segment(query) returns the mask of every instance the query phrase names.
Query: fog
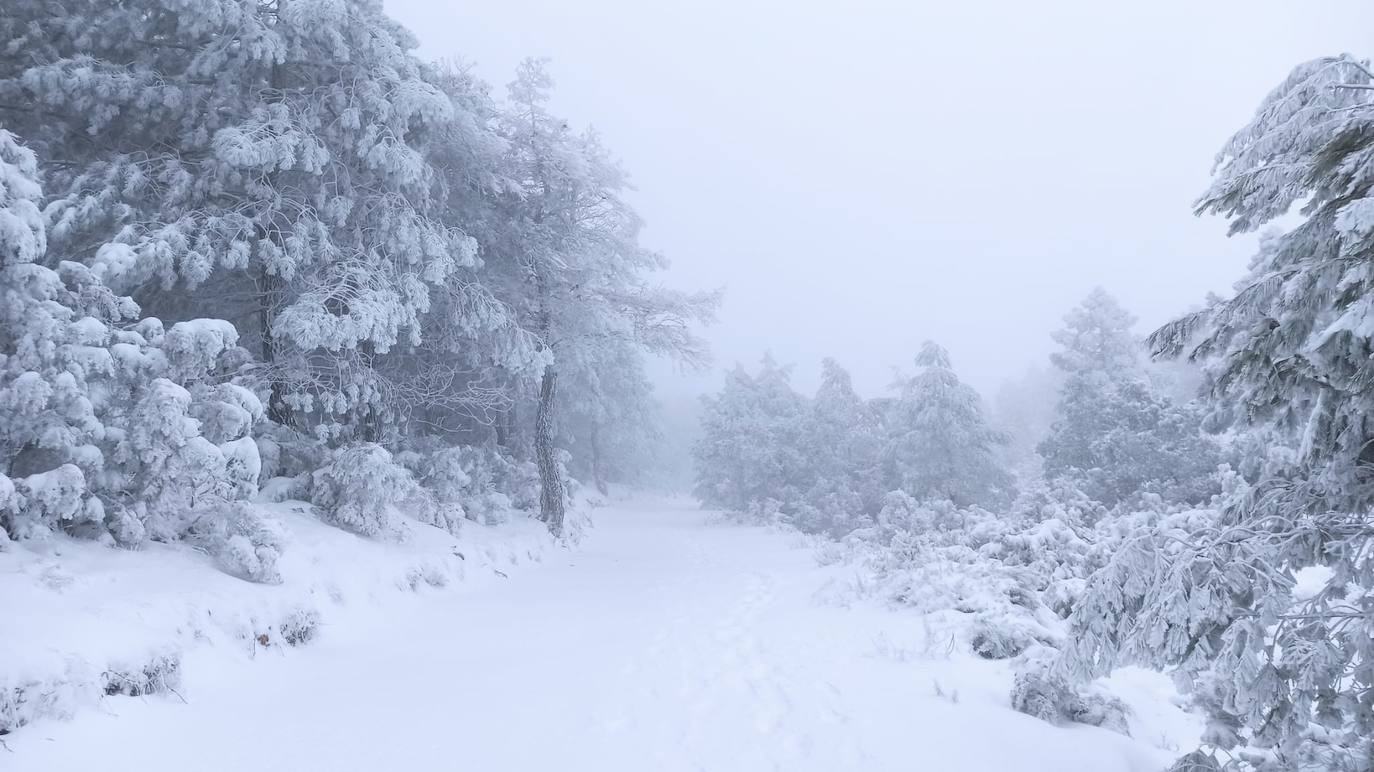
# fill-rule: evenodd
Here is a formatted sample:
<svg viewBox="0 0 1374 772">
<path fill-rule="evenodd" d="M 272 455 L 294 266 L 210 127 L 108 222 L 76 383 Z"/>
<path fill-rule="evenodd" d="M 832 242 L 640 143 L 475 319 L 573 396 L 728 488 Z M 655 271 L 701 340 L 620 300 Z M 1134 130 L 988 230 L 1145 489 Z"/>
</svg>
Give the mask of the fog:
<svg viewBox="0 0 1374 772">
<path fill-rule="evenodd" d="M 1205 187 L 1214 153 L 1297 60 L 1367 47 L 1374 7 L 1355 1 L 1325 3 L 1319 24 L 1305 4 L 1286 2 L 1056 2 L 1048 3 L 750 2 L 648 3 L 619 0 L 513 0 L 487 4 L 392 0 L 387 8 L 420 37 L 423 56 L 466 58 L 500 92 L 523 55 L 550 56 L 556 80 L 555 109 L 602 132 L 637 184 L 634 202 L 648 223 L 644 239 L 674 261 L 667 283 L 686 288 L 725 287 L 727 296 L 717 324 L 707 332 L 718 366 L 755 362 L 764 350 L 796 365 L 795 384 L 812 389 L 822 355 L 840 358 L 864 393 L 879 394 L 927 337 L 946 345 L 961 376 L 985 392 L 1047 356 L 1060 316 L 1098 284 L 1141 318 L 1141 331 L 1230 286 L 1254 247 L 1253 237 L 1228 239 L 1223 221 L 1193 216 L 1190 204 Z M 714 387 L 715 375 L 685 376 L 669 365 L 658 368 L 660 392 L 670 396 Z"/>
<path fill-rule="evenodd" d="M 0 0 L 0 771 L 172 771 L 448 769 L 596 771 L 1374 772 L 1374 74 L 1371 0 L 893 1 L 721 0 Z M 1228 221 L 1266 230 L 1227 237 Z M 1150 351 L 1198 360 L 1149 362 Z"/>
</svg>

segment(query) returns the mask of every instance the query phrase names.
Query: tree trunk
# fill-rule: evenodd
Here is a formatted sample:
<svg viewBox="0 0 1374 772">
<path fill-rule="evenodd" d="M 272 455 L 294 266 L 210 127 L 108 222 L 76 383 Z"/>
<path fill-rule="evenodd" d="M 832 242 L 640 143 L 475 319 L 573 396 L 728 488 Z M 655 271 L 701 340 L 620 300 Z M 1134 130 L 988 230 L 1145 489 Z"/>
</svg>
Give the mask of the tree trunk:
<svg viewBox="0 0 1374 772">
<path fill-rule="evenodd" d="M 268 418 L 279 425 L 289 426 L 292 419 L 292 410 L 286 400 L 285 376 L 276 367 L 277 353 L 272 328 L 276 311 L 284 296 L 284 283 L 280 275 L 272 272 L 264 265 L 259 272 L 259 315 L 262 356 L 270 374 L 271 380 L 267 411 Z M 280 101 L 285 79 L 281 64 L 274 60 L 270 70 L 269 81 L 272 90 L 267 99 L 274 102 Z M 258 225 L 258 239 L 269 238 L 280 248 L 280 234 Z M 276 172 L 270 172 L 268 180 L 269 186 L 275 190 L 277 186 Z M 279 0 L 277 7 L 277 20 L 281 18 L 287 0 Z"/>
<path fill-rule="evenodd" d="M 598 426 L 593 422 L 590 433 L 591 468 L 594 484 L 599 493 L 604 496 L 609 496 L 609 490 L 602 461 L 602 457 Z"/>
<path fill-rule="evenodd" d="M 497 413 L 492 423 L 494 430 L 497 446 L 512 456 L 518 456 L 515 447 L 514 428 L 517 405 L 520 397 L 517 381 L 508 374 L 503 368 L 501 372 L 501 383 L 510 398 L 510 403 L 505 409 Z"/>
<path fill-rule="evenodd" d="M 260 333 L 260 348 L 263 361 L 268 367 L 271 378 L 270 391 L 267 408 L 267 413 L 270 420 L 284 426 L 289 425 L 291 420 L 291 410 L 286 401 L 286 391 L 282 373 L 275 372 L 275 365 L 277 358 L 276 344 L 272 334 L 273 312 L 282 294 L 280 277 L 269 273 L 264 269 L 260 274 L 259 306 L 258 310 Z"/>
<path fill-rule="evenodd" d="M 557 463 L 556 452 L 553 441 L 553 414 L 557 374 L 553 366 L 549 365 L 545 369 L 542 377 L 536 422 L 534 442 L 541 487 L 541 506 L 540 519 L 544 521 L 555 536 L 561 535 L 565 516 L 565 486 Z"/>
</svg>

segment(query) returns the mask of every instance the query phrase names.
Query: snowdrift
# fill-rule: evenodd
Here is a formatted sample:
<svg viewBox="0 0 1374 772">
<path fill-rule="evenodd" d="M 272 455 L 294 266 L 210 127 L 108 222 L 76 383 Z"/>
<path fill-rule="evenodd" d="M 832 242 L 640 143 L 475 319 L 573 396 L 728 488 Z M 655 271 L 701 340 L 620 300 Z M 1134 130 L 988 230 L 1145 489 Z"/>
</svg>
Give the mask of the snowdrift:
<svg viewBox="0 0 1374 772">
<path fill-rule="evenodd" d="M 7 622 L 0 638 L 0 736 L 40 719 L 67 718 L 109 699 L 163 692 L 177 699 L 185 653 L 197 647 L 215 647 L 245 658 L 280 653 L 328 634 L 330 624 L 346 615 L 373 614 L 411 594 L 463 589 L 506 578 L 510 569 L 541 560 L 554 543 L 543 524 L 518 514 L 496 527 L 466 523 L 458 535 L 410 521 L 402 541 L 373 541 L 321 522 L 304 501 L 259 504 L 264 513 L 278 519 L 288 544 L 278 563 L 283 582 L 270 585 L 245 581 L 224 573 L 214 557 L 184 544 L 151 543 L 135 552 L 63 537 L 12 543 L 0 555 L 0 617 Z"/>
</svg>

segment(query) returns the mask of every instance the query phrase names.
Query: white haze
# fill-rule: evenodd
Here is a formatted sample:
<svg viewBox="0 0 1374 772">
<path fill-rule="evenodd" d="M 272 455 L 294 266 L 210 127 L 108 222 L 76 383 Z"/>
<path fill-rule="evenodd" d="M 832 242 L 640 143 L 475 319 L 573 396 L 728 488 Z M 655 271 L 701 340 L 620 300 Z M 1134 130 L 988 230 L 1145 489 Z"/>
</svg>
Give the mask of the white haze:
<svg viewBox="0 0 1374 772">
<path fill-rule="evenodd" d="M 420 37 L 424 56 L 465 58 L 500 91 L 524 55 L 549 56 L 558 82 L 554 107 L 580 124 L 593 122 L 632 173 L 647 242 L 674 260 L 667 282 L 685 288 L 725 286 L 728 295 L 717 325 L 707 332 L 719 366 L 755 362 L 765 349 L 796 366 L 795 385 L 807 392 L 815 386 L 821 356 L 834 355 L 852 371 L 859 390 L 876 395 L 890 383 L 893 365 L 908 366 L 922 339 L 934 338 L 949 348 L 960 375 L 985 392 L 1048 356 L 1051 329 L 1094 285 L 1103 285 L 1140 318 L 1143 331 L 1230 285 L 1254 248 L 1253 238 L 1226 239 L 1223 221 L 1193 217 L 1190 204 L 1206 185 L 1215 150 L 1296 62 L 1315 56 L 1367 50 L 1374 8 L 1365 2 L 1099 2 L 732 2 L 662 3 L 633 0 L 506 0 L 498 4 L 391 0 L 386 8 Z M 665 364 L 658 371 L 660 390 L 669 397 L 715 388 L 718 375 L 685 376 Z"/>
</svg>

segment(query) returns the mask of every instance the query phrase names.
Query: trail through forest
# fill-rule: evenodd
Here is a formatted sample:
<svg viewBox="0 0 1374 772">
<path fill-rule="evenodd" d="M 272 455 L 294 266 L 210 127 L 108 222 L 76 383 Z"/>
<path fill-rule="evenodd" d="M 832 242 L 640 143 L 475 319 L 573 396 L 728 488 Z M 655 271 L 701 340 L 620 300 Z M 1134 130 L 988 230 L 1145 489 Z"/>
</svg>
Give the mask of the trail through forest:
<svg viewBox="0 0 1374 772">
<path fill-rule="evenodd" d="M 789 770 L 1146 770 L 1162 768 L 1173 754 L 1150 741 L 1088 727 L 1058 728 L 1007 708 L 1010 670 L 954 650 L 913 611 L 896 612 L 867 602 L 838 603 L 854 569 L 819 566 L 799 537 L 769 529 L 721 523 L 689 502 L 657 500 L 601 508 L 584 544 L 473 592 L 434 591 L 327 627 L 316 644 L 290 651 L 264 650 L 252 663 L 208 648 L 188 655 L 180 696 L 112 699 L 68 722 L 47 722 L 10 737 L 1 767 L 16 772 L 65 769 L 212 770 Z"/>
</svg>

